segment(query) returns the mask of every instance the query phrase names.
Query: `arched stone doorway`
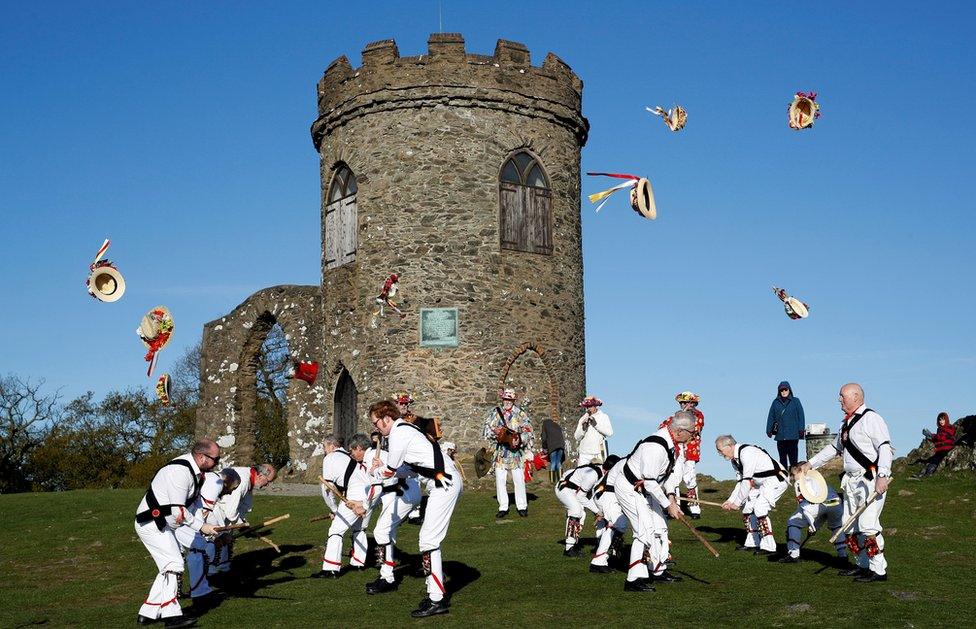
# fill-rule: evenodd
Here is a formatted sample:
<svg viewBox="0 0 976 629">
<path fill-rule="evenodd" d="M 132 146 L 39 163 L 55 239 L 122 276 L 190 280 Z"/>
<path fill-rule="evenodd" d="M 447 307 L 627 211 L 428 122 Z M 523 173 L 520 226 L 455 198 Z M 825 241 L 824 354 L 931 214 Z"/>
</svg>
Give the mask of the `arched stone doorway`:
<svg viewBox="0 0 976 629">
<path fill-rule="evenodd" d="M 533 421 L 534 429 L 538 431 L 543 421 L 548 418 L 559 421 L 558 408 L 559 404 L 558 393 L 550 368 L 544 357 L 545 350 L 536 343 L 525 343 L 515 348 L 504 366 L 498 388 L 513 387 L 517 390 L 520 405 L 525 407 Z"/>
<path fill-rule="evenodd" d="M 334 396 L 333 423 L 333 431 L 347 441 L 357 432 L 358 422 L 358 390 L 353 379 L 347 370 L 343 366 L 337 379 Z"/>
</svg>

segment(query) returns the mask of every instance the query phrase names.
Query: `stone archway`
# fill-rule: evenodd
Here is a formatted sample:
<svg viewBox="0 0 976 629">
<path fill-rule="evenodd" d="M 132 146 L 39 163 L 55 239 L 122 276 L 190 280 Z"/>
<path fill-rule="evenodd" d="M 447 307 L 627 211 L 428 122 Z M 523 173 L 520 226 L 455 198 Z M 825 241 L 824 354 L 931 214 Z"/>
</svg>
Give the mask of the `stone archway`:
<svg viewBox="0 0 976 629">
<path fill-rule="evenodd" d="M 510 355 L 505 364 L 498 383 L 498 389 L 513 385 L 519 392 L 521 400 L 530 399 L 528 411 L 535 422 L 540 424 L 546 417 L 559 423 L 559 394 L 551 369 L 546 360 L 544 348 L 534 342 L 526 342 L 516 347 Z"/>
<path fill-rule="evenodd" d="M 333 432 L 342 437 L 347 444 L 349 440 L 357 431 L 359 415 L 358 410 L 358 390 L 354 380 L 346 368 L 341 366 L 336 382 L 333 398 Z"/>
<path fill-rule="evenodd" d="M 197 415 L 197 435 L 215 438 L 222 447 L 223 460 L 229 465 L 245 465 L 255 463 L 255 414 L 258 402 L 257 383 L 261 348 L 272 328 L 279 324 L 284 335 L 287 356 L 281 357 L 287 362 L 293 360 L 323 362 L 319 324 L 321 299 L 317 286 L 279 286 L 257 292 L 227 315 L 205 325 L 201 359 L 200 404 Z M 324 402 L 327 390 L 321 377 L 312 385 L 300 380 L 293 380 L 285 384 L 283 418 L 292 472 L 305 472 L 308 461 L 320 444 L 325 422 Z"/>
</svg>

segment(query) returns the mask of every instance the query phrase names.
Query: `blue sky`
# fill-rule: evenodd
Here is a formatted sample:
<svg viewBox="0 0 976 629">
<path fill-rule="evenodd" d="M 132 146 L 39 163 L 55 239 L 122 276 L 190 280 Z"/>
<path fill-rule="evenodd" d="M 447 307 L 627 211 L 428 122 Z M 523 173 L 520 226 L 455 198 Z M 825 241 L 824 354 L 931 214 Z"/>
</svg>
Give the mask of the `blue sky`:
<svg viewBox="0 0 976 629">
<path fill-rule="evenodd" d="M 848 380 L 864 383 L 870 405 L 888 418 L 899 455 L 908 452 L 941 409 L 956 417 L 976 412 L 973 232 L 974 135 L 970 101 L 976 87 L 971 29 L 975 13 L 969 4 L 867 3 L 698 3 L 678 8 L 672 3 L 495 2 L 478 4 L 443 2 L 443 30 L 463 33 L 469 51 L 490 55 L 498 37 L 524 42 L 538 65 L 549 50 L 564 58 L 584 80 L 584 112 L 592 125 L 582 167 L 647 175 L 654 185 L 660 215 L 654 223 L 640 219 L 616 196 L 598 216 L 583 199 L 588 389 L 603 398 L 617 428 L 613 450 L 625 450 L 673 407 L 674 393 L 689 388 L 701 393 L 708 438 L 725 431 L 762 444 L 765 415 L 779 380 L 790 379 L 811 420 L 838 424 L 837 389 Z M 225 313 L 259 288 L 282 283 L 319 283 L 319 165 L 307 131 L 315 115 L 315 83 L 331 60 L 345 53 L 355 65 L 366 42 L 393 37 L 404 55 L 425 53 L 427 36 L 438 29 L 438 4 L 419 1 L 368 3 L 4 3 L 0 9 L 0 227 L 5 290 L 0 298 L 0 371 L 42 378 L 68 395 L 146 384 L 142 348 L 133 330 L 148 307 L 166 303 L 176 316 L 176 340 L 161 356 L 161 371 L 198 337 L 205 322 Z M 129 284 L 124 300 L 109 306 L 89 300 L 83 286 L 87 266 L 105 236 Z M 824 115 L 812 131 L 789 131 L 784 110 L 796 90 L 817 91 Z M 677 103 L 689 109 L 688 128 L 674 135 L 643 108 Z M 789 321 L 769 287 L 783 286 L 812 306 L 808 320 Z M 727 464 L 705 447 L 704 472 L 728 477 Z M 584 194 L 604 188 L 606 181 L 589 179 Z"/>
</svg>

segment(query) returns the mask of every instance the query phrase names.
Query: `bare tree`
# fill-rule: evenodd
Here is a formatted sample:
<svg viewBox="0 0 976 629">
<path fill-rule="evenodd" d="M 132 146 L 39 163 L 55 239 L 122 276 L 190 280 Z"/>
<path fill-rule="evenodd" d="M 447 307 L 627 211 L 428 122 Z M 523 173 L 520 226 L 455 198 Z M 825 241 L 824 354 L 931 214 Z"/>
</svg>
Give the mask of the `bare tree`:
<svg viewBox="0 0 976 629">
<path fill-rule="evenodd" d="M 41 391 L 45 380 L 33 381 L 11 374 L 6 376 L 0 376 L 0 493 L 25 490 L 31 488 L 27 466 L 32 451 L 42 443 L 61 416 L 60 391 L 45 395 Z"/>
</svg>

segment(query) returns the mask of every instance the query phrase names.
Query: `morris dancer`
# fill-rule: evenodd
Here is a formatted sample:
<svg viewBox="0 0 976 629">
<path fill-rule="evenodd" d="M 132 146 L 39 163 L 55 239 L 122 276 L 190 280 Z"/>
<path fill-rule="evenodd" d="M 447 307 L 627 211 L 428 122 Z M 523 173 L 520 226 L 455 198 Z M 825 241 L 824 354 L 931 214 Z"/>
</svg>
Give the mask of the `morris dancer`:
<svg viewBox="0 0 976 629">
<path fill-rule="evenodd" d="M 603 517 L 603 527 L 597 531 L 597 546 L 589 567 L 589 572 L 605 574 L 613 571 L 609 566 L 609 558 L 623 555 L 623 536 L 628 527 L 628 519 L 623 513 L 616 498 L 615 489 L 609 482 L 609 475 L 621 459 L 616 455 L 609 455 L 603 465 L 604 475 L 593 489 L 593 499 Z"/>
<path fill-rule="evenodd" d="M 395 551 L 396 537 L 400 525 L 421 502 L 421 488 L 416 478 L 399 478 L 394 476 L 381 482 L 378 495 L 374 492 L 374 501 L 378 499 L 381 505 L 381 510 L 373 529 L 373 534 L 377 564 L 380 570 L 378 578 L 366 585 L 366 592 L 371 595 L 384 593 L 396 590 L 398 586 L 395 580 L 394 570 L 396 566 Z M 388 463 L 389 457 L 387 449 L 382 446 L 386 439 L 378 432 L 374 432 L 371 437 L 375 436 L 374 445 L 366 454 L 364 462 L 371 466 L 378 460 L 384 465 Z"/>
<path fill-rule="evenodd" d="M 496 495 L 499 507 L 495 518 L 502 518 L 508 515 L 509 507 L 509 498 L 507 488 L 507 476 L 511 474 L 514 487 L 516 508 L 519 515 L 525 518 L 528 514 L 528 503 L 525 485 L 524 466 L 527 451 L 533 447 L 533 432 L 530 418 L 525 411 L 515 404 L 516 397 L 515 388 L 507 388 L 499 392 L 502 404 L 491 409 L 486 416 L 483 433 L 484 439 L 495 446 L 494 469 L 496 480 Z M 517 434 L 517 442 L 505 441 L 505 436 L 513 432 Z"/>
<path fill-rule="evenodd" d="M 323 461 L 323 479 L 334 485 L 346 500 L 341 503 L 324 484 L 321 492 L 327 504 L 335 515 L 330 527 L 321 571 L 311 574 L 312 578 L 340 578 L 343 537 L 347 531 L 351 531 L 352 543 L 350 567 L 356 569 L 364 569 L 368 543 L 363 523 L 368 516 L 365 506 L 368 500 L 368 492 L 372 484 L 363 460 L 370 443 L 369 438 L 364 434 L 356 434 L 351 439 L 348 453 L 343 447 L 343 440 L 335 434 L 327 437 L 324 442 L 326 455 Z"/>
<path fill-rule="evenodd" d="M 787 522 L 787 554 L 779 559 L 779 563 L 796 563 L 800 561 L 801 534 L 805 529 L 812 535 L 825 524 L 833 535 L 843 524 L 843 508 L 840 498 L 835 490 L 828 485 L 826 499 L 821 503 L 811 503 L 805 499 L 797 485 L 796 493 L 798 508 Z M 846 559 L 847 555 L 846 536 L 842 533 L 834 543 L 838 558 Z M 793 465 L 790 469 L 792 479 L 795 483 L 805 461 Z"/>
<path fill-rule="evenodd" d="M 858 582 L 887 581 L 887 563 L 884 553 L 885 544 L 880 520 L 890 479 L 893 450 L 886 421 L 877 413 L 865 406 L 863 388 L 858 383 L 847 383 L 840 389 L 839 401 L 845 415 L 837 440 L 831 447 L 825 448 L 804 465 L 803 469 L 817 469 L 835 457 L 843 455 L 844 474 L 841 485 L 844 495 L 844 515 L 847 520 L 876 493 L 876 497 L 859 516 L 847 538 L 848 547 L 858 563 L 854 568 L 841 572 L 841 576 L 854 576 Z"/>
<path fill-rule="evenodd" d="M 462 482 L 452 459 L 444 456 L 440 447 L 417 427 L 400 419 L 396 406 L 389 399 L 372 404 L 369 410 L 370 419 L 376 429 L 389 439 L 388 462 L 384 465 L 374 459 L 370 470 L 378 479 L 402 478 L 422 476 L 425 480 L 428 496 L 426 512 L 419 534 L 419 549 L 422 555 L 422 564 L 426 575 L 427 595 L 410 615 L 417 618 L 448 613 L 449 602 L 445 599 L 446 593 L 440 546 L 448 531 L 451 517 L 462 489 Z"/>
<path fill-rule="evenodd" d="M 204 473 L 213 469 L 220 460 L 219 446 L 211 440 L 200 440 L 193 445 L 191 452 L 180 456 L 161 467 L 155 474 L 145 495 L 137 508 L 134 527 L 138 536 L 153 558 L 159 571 L 137 617 L 138 624 L 143 625 L 163 620 L 166 627 L 188 627 L 196 622 L 196 618 L 183 615 L 178 599 L 178 580 L 183 571 L 183 559 L 174 531 L 182 525 L 206 535 L 215 535 L 215 528 L 187 510 L 196 500 L 203 482 Z"/>
<path fill-rule="evenodd" d="M 696 466 L 700 460 L 701 436 L 704 426 L 704 415 L 697 407 L 701 397 L 690 391 L 684 391 L 676 395 L 675 400 L 680 404 L 680 410 L 691 410 L 696 416 L 697 420 L 695 428 L 697 436 L 681 446 L 684 463 L 679 473 L 687 489 L 687 497 L 691 502 L 687 503 L 691 519 L 701 519 L 701 506 L 696 502 L 698 498 Z M 669 425 L 672 418 L 668 417 L 658 428 L 663 428 Z"/>
<path fill-rule="evenodd" d="M 605 474 L 620 457 L 610 456 L 604 466 L 594 464 L 579 466 L 568 471 L 563 474 L 555 489 L 556 497 L 567 508 L 565 549 L 563 555 L 569 557 L 579 557 L 581 553 L 578 543 L 580 535 L 585 519 L 585 509 L 588 509 L 598 517 L 602 517 L 600 510 L 592 498 L 594 489 Z"/>
<path fill-rule="evenodd" d="M 722 508 L 728 511 L 741 509 L 746 535 L 744 544 L 737 546 L 736 550 L 753 550 L 755 555 L 768 555 L 776 553 L 776 545 L 769 513 L 788 486 L 786 470 L 761 447 L 747 444 L 738 444 L 731 435 L 720 435 L 715 443 L 718 453 L 731 462 L 736 472 L 738 481 L 728 499 L 723 503 Z"/>
<path fill-rule="evenodd" d="M 577 465 L 585 465 L 595 462 L 600 463 L 604 455 L 604 441 L 614 434 L 609 416 L 598 408 L 604 404 L 602 400 L 591 395 L 585 397 L 580 403 L 580 407 L 584 409 L 584 413 L 578 421 L 574 436 L 578 443 L 578 456 Z"/>
<path fill-rule="evenodd" d="M 215 547 L 214 542 L 188 527 L 184 526 L 176 530 L 177 539 L 186 551 L 186 561 L 189 580 L 189 595 L 193 600 L 195 613 L 214 604 L 213 597 L 209 596 L 213 591 L 207 578 L 209 567 L 215 559 Z M 201 518 L 204 522 L 218 526 L 222 525 L 222 517 L 217 506 L 219 500 L 235 490 L 240 485 L 241 479 L 235 468 L 224 468 L 219 474 L 211 472 L 205 474 L 204 481 L 197 499 L 190 509 L 194 516 Z"/>
<path fill-rule="evenodd" d="M 238 475 L 240 479 L 239 485 L 228 494 L 223 496 L 218 502 L 216 511 L 217 521 L 222 525 L 248 524 L 246 516 L 252 509 L 253 503 L 253 490 L 266 486 L 276 479 L 276 469 L 267 462 L 253 467 L 236 467 L 232 468 Z M 219 536 L 215 542 L 215 559 L 210 568 L 210 574 L 229 571 L 233 550 L 233 535 L 230 531 Z"/>
<path fill-rule="evenodd" d="M 677 470 L 680 463 L 680 449 L 675 446 L 695 437 L 696 416 L 691 411 L 679 411 L 674 416 L 670 425 L 639 442 L 628 456 L 618 462 L 608 474 L 607 482 L 613 486 L 618 503 L 634 531 L 625 590 L 638 592 L 655 591 L 650 581 L 673 582 L 683 580 L 665 570 L 669 552 L 668 530 L 664 510 L 674 519 L 683 517 L 675 496 L 679 478 Z"/>
</svg>

